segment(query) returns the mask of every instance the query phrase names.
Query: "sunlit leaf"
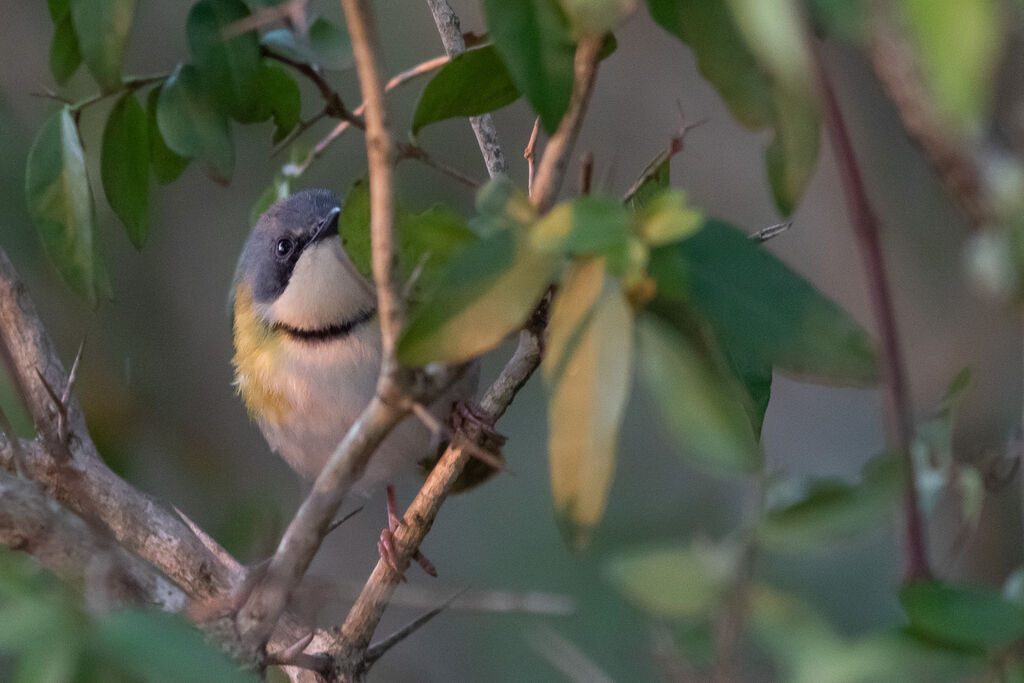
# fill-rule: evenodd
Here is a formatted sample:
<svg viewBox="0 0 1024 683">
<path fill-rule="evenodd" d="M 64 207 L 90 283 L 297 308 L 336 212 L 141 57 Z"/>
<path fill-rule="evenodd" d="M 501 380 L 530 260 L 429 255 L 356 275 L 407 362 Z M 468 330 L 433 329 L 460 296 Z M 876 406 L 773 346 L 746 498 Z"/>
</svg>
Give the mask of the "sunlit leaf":
<svg viewBox="0 0 1024 683">
<path fill-rule="evenodd" d="M 121 68 L 136 5 L 136 0 L 70 0 L 70 10 L 82 57 L 94 78 L 105 92 L 117 90 L 121 84 Z"/>
<path fill-rule="evenodd" d="M 216 180 L 223 182 L 230 180 L 234 167 L 234 149 L 228 120 L 207 97 L 198 71 L 192 65 L 180 65 L 158 94 L 157 120 L 160 133 L 168 148 L 182 156 L 200 158 L 207 162 L 211 173 Z"/>
<path fill-rule="evenodd" d="M 520 93 L 494 45 L 468 51 L 456 57 L 438 71 L 423 90 L 416 108 L 411 128 L 412 136 L 417 135 L 421 129 L 432 123 L 450 118 L 474 116 L 499 109 L 518 99 Z"/>
<path fill-rule="evenodd" d="M 634 9 L 637 0 L 558 0 L 567 17 L 573 33 L 578 38 L 590 36 L 601 36 L 615 29 L 625 16 Z"/>
<path fill-rule="evenodd" d="M 148 233 L 149 203 L 149 155 L 148 124 L 146 114 L 132 93 L 126 93 L 117 103 L 109 115 L 103 134 L 101 160 L 101 175 L 104 191 L 112 209 L 126 227 L 131 241 L 136 248 L 142 248 Z"/>
<path fill-rule="evenodd" d="M 574 75 L 574 60 L 575 48 L 564 15 L 554 0 L 483 0 L 489 33 L 508 68 L 513 80 L 540 117 L 545 132 L 553 133 L 568 107 Z"/>
<path fill-rule="evenodd" d="M 900 592 L 900 601 L 914 631 L 938 640 L 967 647 L 1000 648 L 1024 637 L 1024 606 L 1004 600 L 998 592 L 974 586 L 954 585 L 932 580 L 920 580 L 905 585 Z"/>
<path fill-rule="evenodd" d="M 537 221 L 530 231 L 531 245 L 540 251 L 597 254 L 616 247 L 623 247 L 630 236 L 632 219 L 618 198 L 599 195 L 585 195 L 569 202 L 559 204 Z"/>
<path fill-rule="evenodd" d="M 689 236 L 702 227 L 703 219 L 701 212 L 689 206 L 682 191 L 666 191 L 649 198 L 640 219 L 639 230 L 641 236 L 648 245 L 657 246 L 674 242 Z"/>
<path fill-rule="evenodd" d="M 162 134 L 159 129 L 157 115 L 159 96 L 163 86 L 152 88 L 147 97 L 147 112 L 150 165 L 158 183 L 167 184 L 177 179 L 188 165 L 191 159 L 179 155 L 170 149 L 164 141 Z"/>
<path fill-rule="evenodd" d="M 813 551 L 829 550 L 853 535 L 878 530 L 891 517 L 893 506 L 898 500 L 900 469 L 894 457 L 886 455 L 871 461 L 865 468 L 860 482 L 854 483 L 832 478 L 808 480 L 799 492 L 793 490 L 793 483 L 778 485 L 769 494 L 769 498 L 787 492 L 790 499 L 774 505 L 763 516 L 758 528 L 759 539 L 769 548 L 784 550 Z"/>
<path fill-rule="evenodd" d="M 50 48 L 49 63 L 51 72 L 58 84 L 64 84 L 77 70 L 82 61 L 78 40 L 71 17 L 69 8 L 65 7 L 63 13 L 54 20 L 54 34 Z"/>
<path fill-rule="evenodd" d="M 482 238 L 464 250 L 446 266 L 430 298 L 410 321 L 399 342 L 398 356 L 407 365 L 422 365 L 432 361 L 462 362 L 494 347 L 508 334 L 524 323 L 553 277 L 560 261 L 557 257 L 532 250 L 514 231 L 501 231 Z"/>
<path fill-rule="evenodd" d="M 72 289 L 94 303 L 97 293 L 97 280 L 96 253 L 93 241 L 94 221 L 93 200 L 87 177 L 83 150 L 69 107 L 65 106 L 46 120 L 39 131 L 28 156 L 26 172 L 26 201 L 49 257 Z"/>
<path fill-rule="evenodd" d="M 688 547 L 667 547 L 636 551 L 612 560 L 606 567 L 607 577 L 637 606 L 656 617 L 666 619 L 694 618 L 712 613 L 727 596 L 739 557 L 739 548 L 730 544 L 713 545 L 706 543 L 698 543 Z"/>
<path fill-rule="evenodd" d="M 859 384 L 869 383 L 877 379 L 876 361 L 871 341 L 862 328 L 839 307 L 816 290 L 810 283 L 745 235 L 727 224 L 709 219 L 697 234 L 681 243 L 652 250 L 650 271 L 658 284 L 659 299 L 666 303 L 661 311 L 671 311 L 671 301 L 688 301 L 706 317 L 729 355 L 752 367 L 768 364 L 795 375 Z"/>
<path fill-rule="evenodd" d="M 209 97 L 224 114 L 243 122 L 252 122 L 259 109 L 259 92 L 256 86 L 259 78 L 260 60 L 257 38 L 253 32 L 248 32 L 225 39 L 223 32 L 226 27 L 249 15 L 249 10 L 241 0 L 200 0 L 190 10 L 186 26 L 189 50 L 199 77 Z"/>
<path fill-rule="evenodd" d="M 676 437 L 685 453 L 718 470 L 753 471 L 761 464 L 761 456 L 740 393 L 728 376 L 721 373 L 693 342 L 656 317 L 648 314 L 638 318 L 638 348 L 641 373 L 655 398 L 666 426 Z"/>
<path fill-rule="evenodd" d="M 215 683 L 251 682 L 260 680 L 255 674 L 244 670 L 241 664 L 233 661 L 206 640 L 200 632 L 177 616 L 163 613 L 132 610 L 113 613 L 105 616 L 96 627 L 94 637 L 96 648 L 118 662 L 119 666 L 140 679 L 155 683 L 189 681 L 196 683 Z"/>
<path fill-rule="evenodd" d="M 904 19 L 903 25 L 917 51 L 922 72 L 945 117 L 969 132 L 980 134 L 985 112 L 991 106 L 996 75 L 1006 33 L 1004 25 L 1006 10 L 1003 4 L 994 0 L 965 0 L 955 3 L 937 3 L 926 0 L 902 0 L 895 4 Z"/>
<path fill-rule="evenodd" d="M 603 262 L 599 258 L 577 263 L 570 269 L 552 307 L 547 349 L 542 370 L 550 395 L 548 412 L 550 473 L 554 505 L 567 540 L 576 550 L 585 547 L 604 510 L 614 470 L 617 439 L 630 386 L 630 370 L 632 362 L 632 313 L 617 280 L 606 276 Z"/>
</svg>

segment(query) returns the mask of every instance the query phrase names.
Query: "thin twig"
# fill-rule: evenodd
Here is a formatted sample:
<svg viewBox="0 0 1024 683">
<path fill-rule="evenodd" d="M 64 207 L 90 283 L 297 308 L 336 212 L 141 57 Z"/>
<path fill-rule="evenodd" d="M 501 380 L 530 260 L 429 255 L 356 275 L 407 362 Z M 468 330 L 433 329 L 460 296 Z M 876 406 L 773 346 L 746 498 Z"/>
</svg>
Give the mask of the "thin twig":
<svg viewBox="0 0 1024 683">
<path fill-rule="evenodd" d="M 901 454 L 905 461 L 906 479 L 904 490 L 906 577 L 910 580 L 930 577 L 925 528 L 918 502 L 915 468 L 910 448 L 914 432 L 913 414 L 907 387 L 893 303 L 880 240 L 880 225 L 867 194 L 850 137 L 835 94 L 827 73 L 821 43 L 814 42 L 812 47 L 817 73 L 825 124 L 833 147 L 853 231 L 861 252 L 871 301 L 881 341 L 881 359 L 885 375 L 887 438 L 890 448 Z"/>
<path fill-rule="evenodd" d="M 295 60 L 275 52 L 263 45 L 260 52 L 266 57 L 287 65 L 299 71 L 317 87 L 326 105 L 325 111 L 326 115 L 346 121 L 351 125 L 364 130 L 367 125 L 356 113 L 350 112 L 344 104 L 339 94 L 330 84 L 319 70 L 307 63 Z"/>
<path fill-rule="evenodd" d="M 289 0 L 270 7 L 260 7 L 247 16 L 224 27 L 221 32 L 221 37 L 226 40 L 250 31 L 256 30 L 280 21 L 293 26 L 301 33 L 305 33 L 308 28 L 306 10 L 309 0 Z"/>
<path fill-rule="evenodd" d="M 528 641 L 532 648 L 569 680 L 575 683 L 613 683 L 612 679 L 589 657 L 572 642 L 551 628 L 543 627 L 529 634 Z"/>
<path fill-rule="evenodd" d="M 483 185 L 480 181 L 470 177 L 458 170 L 436 160 L 420 146 L 407 143 L 396 143 L 398 159 L 414 159 L 452 178 L 465 186 L 476 189 Z"/>
<path fill-rule="evenodd" d="M 574 62 L 575 78 L 569 105 L 555 133 L 546 145 L 543 157 L 537 169 L 534 187 L 534 203 L 541 214 L 546 213 L 555 202 L 564 177 L 570 154 L 577 138 L 596 78 L 598 58 L 602 42 L 601 37 L 589 37 L 582 40 L 578 46 Z"/>
<path fill-rule="evenodd" d="M 528 195 L 532 200 L 533 196 L 533 190 L 535 178 L 535 167 L 536 153 L 535 148 L 539 132 L 540 118 L 538 115 L 535 119 L 530 137 L 523 154 L 528 164 Z"/>
<path fill-rule="evenodd" d="M 592 152 L 588 151 L 581 155 L 580 162 L 580 170 L 579 193 L 582 195 L 589 195 L 591 191 L 594 163 L 594 156 Z"/>
<path fill-rule="evenodd" d="M 469 119 L 490 177 L 508 174 L 508 165 L 495 129 L 492 115 L 487 113 Z M 449 58 L 453 58 L 465 52 L 466 46 L 459 19 L 446 0 L 426 0 L 429 6 L 446 52 Z"/>
</svg>

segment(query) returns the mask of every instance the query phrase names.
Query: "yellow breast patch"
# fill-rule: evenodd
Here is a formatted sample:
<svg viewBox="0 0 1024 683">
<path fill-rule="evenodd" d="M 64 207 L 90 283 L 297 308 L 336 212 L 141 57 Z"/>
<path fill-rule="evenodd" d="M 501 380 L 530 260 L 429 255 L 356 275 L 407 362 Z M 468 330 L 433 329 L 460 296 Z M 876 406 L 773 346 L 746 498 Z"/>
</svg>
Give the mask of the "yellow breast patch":
<svg viewBox="0 0 1024 683">
<path fill-rule="evenodd" d="M 235 385 L 245 404 L 251 417 L 279 424 L 293 408 L 274 380 L 276 367 L 275 362 L 282 350 L 280 336 L 254 312 L 251 289 L 244 283 L 239 283 L 235 293 L 233 322 L 235 353 L 232 363 L 235 369 Z"/>
</svg>

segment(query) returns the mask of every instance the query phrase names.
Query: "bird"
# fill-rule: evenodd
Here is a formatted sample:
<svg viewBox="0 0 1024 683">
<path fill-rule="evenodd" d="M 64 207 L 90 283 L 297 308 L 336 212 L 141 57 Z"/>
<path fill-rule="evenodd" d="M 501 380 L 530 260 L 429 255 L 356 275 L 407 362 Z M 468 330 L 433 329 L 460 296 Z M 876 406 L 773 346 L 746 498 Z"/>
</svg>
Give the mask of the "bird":
<svg viewBox="0 0 1024 683">
<path fill-rule="evenodd" d="M 315 479 L 356 418 L 374 395 L 381 364 L 381 340 L 374 285 L 364 277 L 345 250 L 338 226 L 343 202 L 335 192 L 324 189 L 303 190 L 271 205 L 256 222 L 241 251 L 232 287 L 235 387 L 270 447 L 302 476 Z M 381 555 L 397 570 L 392 541 L 398 519 L 391 482 L 406 469 L 437 455 L 443 437 L 412 416 L 402 421 L 382 442 L 351 490 L 355 495 L 368 496 L 384 484 L 388 487 L 388 524 L 378 544 Z M 445 425 L 454 403 L 471 400 L 479 372 L 473 367 L 428 409 L 441 425 Z M 429 573 L 433 567 L 420 555 L 416 557 Z"/>
</svg>

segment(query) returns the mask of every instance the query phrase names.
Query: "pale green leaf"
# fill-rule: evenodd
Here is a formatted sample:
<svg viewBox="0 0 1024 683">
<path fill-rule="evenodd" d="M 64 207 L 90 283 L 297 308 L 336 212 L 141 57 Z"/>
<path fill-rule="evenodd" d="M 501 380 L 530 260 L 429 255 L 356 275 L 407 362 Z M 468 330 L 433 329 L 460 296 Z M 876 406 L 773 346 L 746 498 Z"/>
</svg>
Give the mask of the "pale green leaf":
<svg viewBox="0 0 1024 683">
<path fill-rule="evenodd" d="M 157 115 L 159 96 L 163 86 L 152 88 L 147 97 L 147 112 L 150 164 L 157 182 L 161 184 L 168 184 L 178 178 L 190 162 L 189 158 L 180 156 L 167 146 L 159 129 Z"/>
<path fill-rule="evenodd" d="M 604 510 L 614 471 L 617 439 L 630 386 L 630 370 L 632 362 L 632 314 L 618 280 L 606 276 L 603 260 L 590 259 L 573 264 L 552 306 L 547 349 L 542 370 L 550 394 L 548 411 L 550 472 L 554 505 L 568 542 L 577 550 L 585 547 Z"/>
<path fill-rule="evenodd" d="M 557 205 L 533 225 L 530 231 L 530 243 L 536 249 L 548 252 L 599 254 L 614 248 L 624 248 L 631 234 L 632 218 L 618 198 L 598 195 L 585 195 L 574 200 Z"/>
<path fill-rule="evenodd" d="M 70 10 L 82 57 L 94 78 L 105 92 L 111 92 L 120 88 L 123 55 L 126 47 L 136 5 L 136 0 L 70 0 Z"/>
<path fill-rule="evenodd" d="M 147 115 L 130 91 L 120 99 L 111 112 L 104 129 L 101 156 L 101 177 L 104 191 L 112 209 L 126 227 L 134 247 L 141 249 L 148 234 L 149 204 L 149 148 Z"/>
<path fill-rule="evenodd" d="M 676 437 L 685 454 L 714 469 L 749 472 L 757 469 L 761 462 L 761 455 L 739 390 L 728 376 L 721 373 L 693 342 L 656 317 L 648 314 L 638 318 L 640 371 L 655 398 L 666 426 Z"/>
<path fill-rule="evenodd" d="M 93 200 L 87 177 L 83 150 L 69 107 L 65 106 L 44 121 L 28 155 L 26 174 L 26 201 L 49 257 L 72 289 L 94 303 L 97 293 L 97 272 L 94 239 L 94 213 Z"/>
<path fill-rule="evenodd" d="M 703 217 L 700 211 L 687 205 L 685 194 L 681 191 L 665 191 L 649 199 L 639 222 L 639 232 L 646 243 L 652 246 L 658 246 L 674 242 L 689 236 L 702 227 Z"/>
</svg>

